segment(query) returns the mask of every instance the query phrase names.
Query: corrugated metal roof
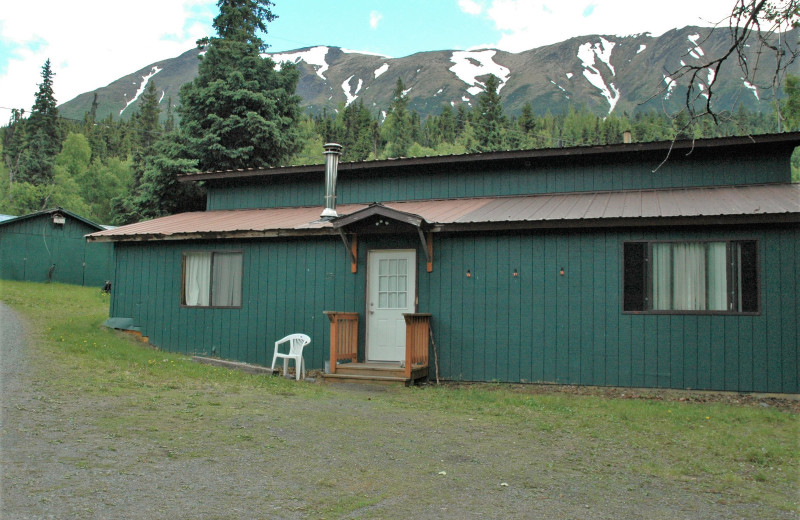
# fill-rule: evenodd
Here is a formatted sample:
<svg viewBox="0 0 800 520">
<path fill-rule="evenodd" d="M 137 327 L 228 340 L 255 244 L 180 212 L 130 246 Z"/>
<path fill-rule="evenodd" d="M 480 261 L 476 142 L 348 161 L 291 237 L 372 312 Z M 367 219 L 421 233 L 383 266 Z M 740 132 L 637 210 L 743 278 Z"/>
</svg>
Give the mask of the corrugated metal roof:
<svg viewBox="0 0 800 520">
<path fill-rule="evenodd" d="M 796 220 L 800 219 L 800 184 L 759 185 L 597 192 L 579 192 L 520 196 L 388 202 L 381 204 L 397 211 L 420 216 L 428 223 L 442 230 L 464 228 L 471 224 L 508 224 L 508 229 L 514 229 L 520 223 L 537 223 L 545 227 L 559 222 L 579 226 L 611 220 L 632 223 L 644 219 L 793 215 Z M 233 236 L 252 236 L 324 234 L 333 232 L 331 222 L 320 220 L 321 206 L 195 212 L 175 215 L 129 225 L 88 235 L 93 240 L 125 240 L 174 239 Z M 337 207 L 338 214 L 345 216 L 370 206 L 363 204 L 348 204 Z"/>
</svg>

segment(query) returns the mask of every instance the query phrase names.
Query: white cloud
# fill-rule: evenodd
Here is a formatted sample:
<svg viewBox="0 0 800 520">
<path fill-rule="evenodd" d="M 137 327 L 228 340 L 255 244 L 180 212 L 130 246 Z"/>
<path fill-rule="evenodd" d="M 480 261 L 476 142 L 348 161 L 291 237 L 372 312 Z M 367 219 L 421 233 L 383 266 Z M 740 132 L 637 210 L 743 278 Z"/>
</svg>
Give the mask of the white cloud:
<svg viewBox="0 0 800 520">
<path fill-rule="evenodd" d="M 472 15 L 480 15 L 483 9 L 483 5 L 473 0 L 459 0 L 458 3 L 459 8 L 465 13 Z"/>
<path fill-rule="evenodd" d="M 0 34 L 7 52 L 0 59 L 0 106 L 30 109 L 39 82 L 42 64 L 49 58 L 54 72 L 54 89 L 57 102 L 62 103 L 91 88 L 99 87 L 159 60 L 175 56 L 194 47 L 197 38 L 212 34 L 211 22 L 217 11 L 214 0 L 185 0 L 165 2 L 161 0 L 139 0 L 135 5 L 105 0 L 83 0 L 77 3 L 60 0 L 41 0 L 37 2 L 6 2 L 0 12 Z M 7 115 L 4 110 L 0 115 L 0 124 L 4 124 Z"/>
<path fill-rule="evenodd" d="M 708 26 L 725 18 L 731 11 L 731 0 L 707 0 L 701 3 L 694 0 L 673 0 L 668 10 L 649 2 L 631 2 L 627 0 L 602 0 L 598 1 L 576 0 L 543 1 L 538 0 L 492 0 L 484 14 L 502 34 L 494 46 L 507 51 L 517 52 L 565 40 L 574 36 L 596 34 L 625 35 L 648 32 L 659 35 L 670 29 L 691 25 Z M 473 0 L 460 0 L 459 7 L 463 3 Z"/>
<path fill-rule="evenodd" d="M 369 24 L 372 29 L 377 29 L 379 23 L 383 17 L 384 16 L 380 13 L 376 11 L 371 11 L 370 14 Z"/>
</svg>

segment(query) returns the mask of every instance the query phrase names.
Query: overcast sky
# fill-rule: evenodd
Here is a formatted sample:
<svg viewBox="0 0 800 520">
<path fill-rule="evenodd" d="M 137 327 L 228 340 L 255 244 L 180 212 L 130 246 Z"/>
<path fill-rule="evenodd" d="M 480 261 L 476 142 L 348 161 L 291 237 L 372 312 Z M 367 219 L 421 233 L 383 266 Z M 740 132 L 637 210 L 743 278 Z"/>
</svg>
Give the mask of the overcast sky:
<svg viewBox="0 0 800 520">
<path fill-rule="evenodd" d="M 626 35 L 647 32 L 657 35 L 688 25 L 712 25 L 729 15 L 734 0 L 673 0 L 667 3 L 623 0 L 551 0 L 543 1 L 505 0 L 274 0 L 273 12 L 280 18 L 270 24 L 265 39 L 273 52 L 317 45 L 330 45 L 400 57 L 423 51 L 488 47 L 517 52 L 585 34 Z M 213 34 L 211 23 L 217 13 L 216 0 L 139 0 L 130 3 L 113 0 L 7 0 L 0 11 L 0 125 L 7 123 L 11 107 L 30 110 L 45 60 L 49 58 L 54 72 L 54 93 L 59 104 L 157 61 L 175 56 L 193 47 L 198 38 Z"/>
</svg>

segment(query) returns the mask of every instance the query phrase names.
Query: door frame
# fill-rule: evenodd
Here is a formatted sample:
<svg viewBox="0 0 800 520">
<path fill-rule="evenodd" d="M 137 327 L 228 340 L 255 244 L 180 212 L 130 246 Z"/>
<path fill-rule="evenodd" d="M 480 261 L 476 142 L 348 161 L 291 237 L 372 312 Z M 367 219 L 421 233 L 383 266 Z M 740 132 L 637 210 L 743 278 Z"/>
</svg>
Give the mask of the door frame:
<svg viewBox="0 0 800 520">
<path fill-rule="evenodd" d="M 365 273 L 366 279 L 365 289 L 366 291 L 364 304 L 365 316 L 365 361 L 370 362 L 382 362 L 393 363 L 397 361 L 383 360 L 372 360 L 370 354 L 370 322 L 371 318 L 370 309 L 370 297 L 372 273 L 373 264 L 372 263 L 373 253 L 411 253 L 412 257 L 411 265 L 409 268 L 409 274 L 413 273 L 413 284 L 409 284 L 409 295 L 412 303 L 410 312 L 416 312 L 418 304 L 418 273 L 417 263 L 418 257 L 416 248 L 389 248 L 387 249 L 372 249 L 367 251 L 367 257 Z"/>
</svg>

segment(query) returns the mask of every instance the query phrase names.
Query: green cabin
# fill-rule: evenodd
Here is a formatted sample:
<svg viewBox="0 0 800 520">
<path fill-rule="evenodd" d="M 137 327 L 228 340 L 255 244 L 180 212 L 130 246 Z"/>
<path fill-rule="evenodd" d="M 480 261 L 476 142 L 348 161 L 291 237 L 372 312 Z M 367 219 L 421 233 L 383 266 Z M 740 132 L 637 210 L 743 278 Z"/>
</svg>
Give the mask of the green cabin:
<svg viewBox="0 0 800 520">
<path fill-rule="evenodd" d="M 518 151 L 338 164 L 338 145 L 326 145 L 326 165 L 183 174 L 181 182 L 204 182 L 208 190 L 207 211 L 169 216 L 88 235 L 89 242 L 114 242 L 116 265 L 109 324 L 137 330 L 161 349 L 265 365 L 271 364 L 273 341 L 297 331 L 313 338 L 305 353 L 307 367 L 327 370 L 327 377 L 378 377 L 397 369 L 409 380 L 425 377 L 462 381 L 538 382 L 583 385 L 792 393 L 799 392 L 800 284 L 800 185 L 791 183 L 790 155 L 800 143 L 800 133 Z"/>
<path fill-rule="evenodd" d="M 112 280 L 114 267 L 113 248 L 112 244 L 87 242 L 84 236 L 107 228 L 62 208 L 54 208 L 0 221 L 0 279 L 22 281 L 45 282 L 56 282 L 78 285 L 103 287 L 106 281 Z"/>
</svg>

